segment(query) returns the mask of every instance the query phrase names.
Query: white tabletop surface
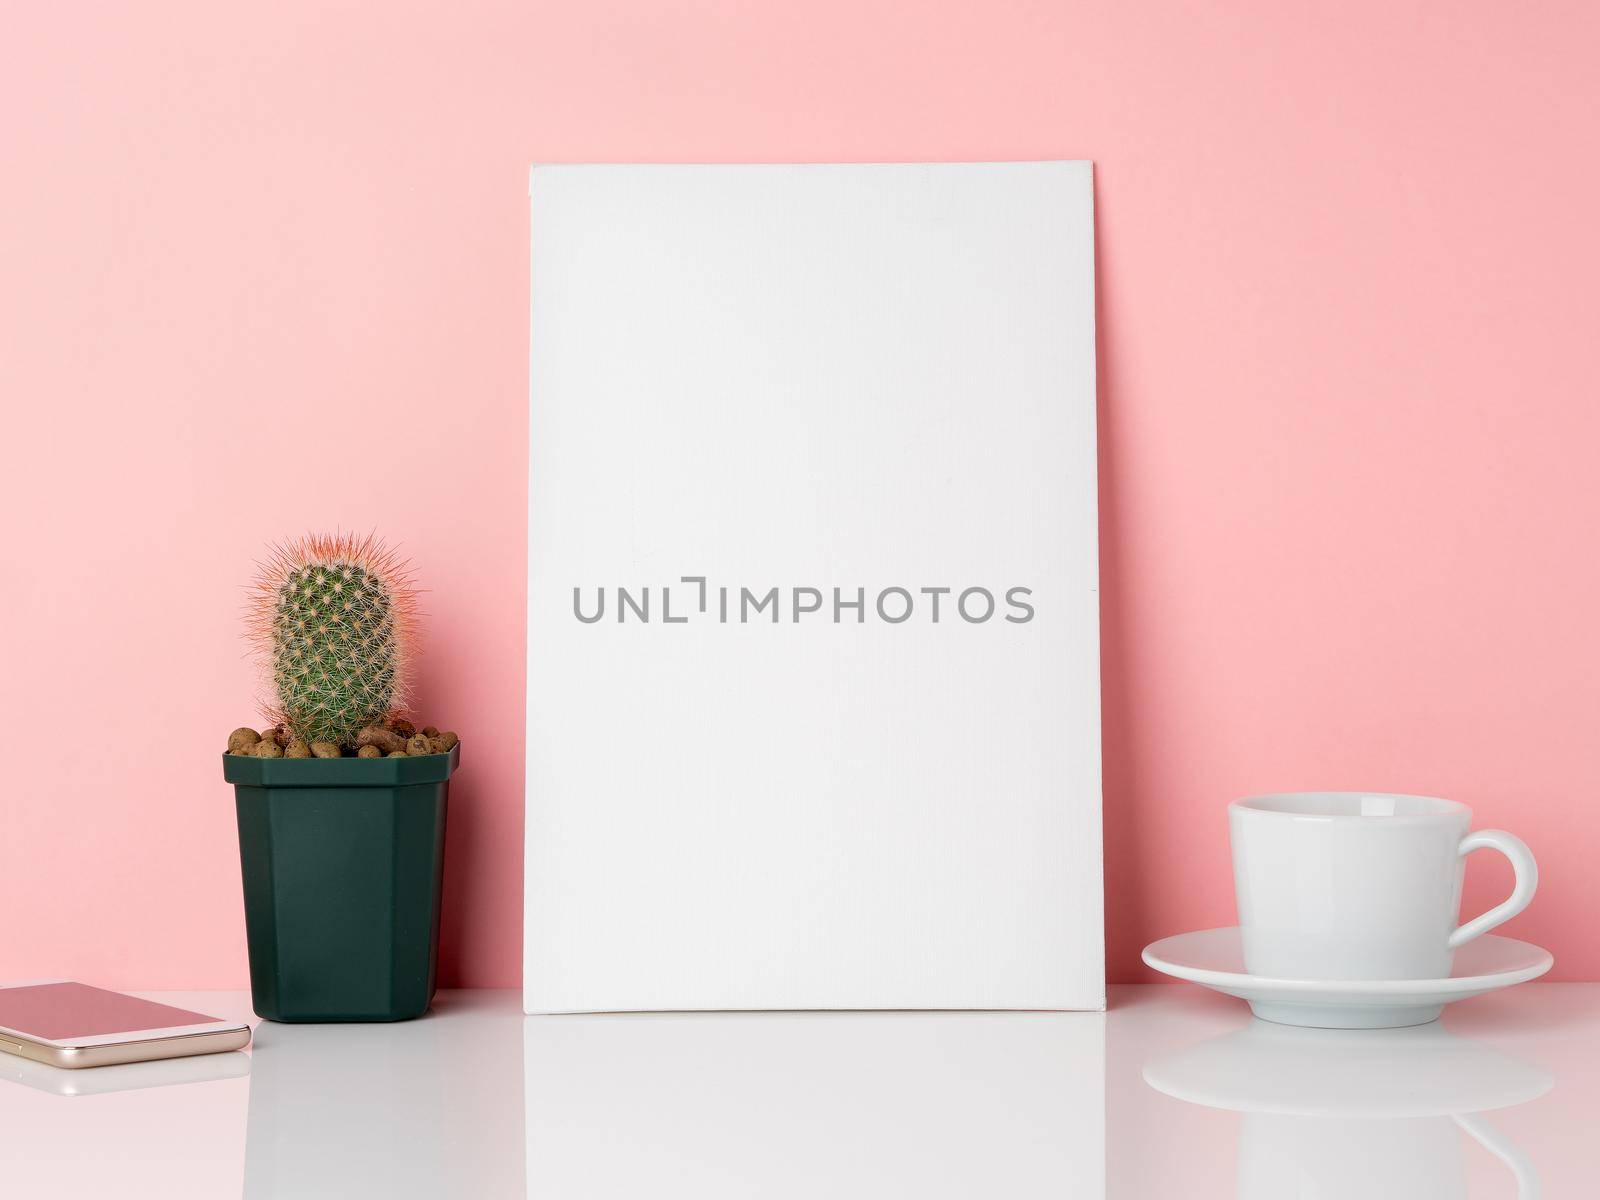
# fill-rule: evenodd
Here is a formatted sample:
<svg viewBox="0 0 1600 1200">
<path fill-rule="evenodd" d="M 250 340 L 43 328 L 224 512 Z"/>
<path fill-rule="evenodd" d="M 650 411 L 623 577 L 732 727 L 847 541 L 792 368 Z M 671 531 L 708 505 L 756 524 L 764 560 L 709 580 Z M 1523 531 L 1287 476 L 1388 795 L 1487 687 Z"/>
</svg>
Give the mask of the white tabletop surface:
<svg viewBox="0 0 1600 1200">
<path fill-rule="evenodd" d="M 429 1018 L 395 1025 L 259 1025 L 252 1053 L 66 1073 L 0 1056 L 0 1193 L 22 1197 L 294 1198 L 359 1197 L 722 1198 L 1171 1197 L 1585 1197 L 1594 1195 L 1600 1124 L 1600 984 L 1532 984 L 1449 1007 L 1441 1023 L 1409 1031 L 1318 1033 L 1254 1022 L 1243 1004 L 1183 984 L 1114 988 L 1108 1014 L 866 1013 L 716 1014 L 522 1017 L 516 992 L 442 992 Z M 249 1014 L 244 993 L 144 993 L 219 1017 Z"/>
</svg>

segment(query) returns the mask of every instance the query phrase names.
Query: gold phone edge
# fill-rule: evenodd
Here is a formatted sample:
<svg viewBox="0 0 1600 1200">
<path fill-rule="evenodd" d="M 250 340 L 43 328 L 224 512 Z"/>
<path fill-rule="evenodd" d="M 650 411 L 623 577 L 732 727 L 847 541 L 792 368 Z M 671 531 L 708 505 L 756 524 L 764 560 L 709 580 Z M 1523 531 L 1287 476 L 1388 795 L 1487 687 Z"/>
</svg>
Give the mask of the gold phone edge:
<svg viewBox="0 0 1600 1200">
<path fill-rule="evenodd" d="M 0 1033 L 0 1051 L 59 1068 L 78 1069 L 184 1057 L 242 1049 L 250 1043 L 252 1033 L 247 1025 L 219 1030 L 93 1046 L 53 1046 L 13 1033 Z"/>
</svg>

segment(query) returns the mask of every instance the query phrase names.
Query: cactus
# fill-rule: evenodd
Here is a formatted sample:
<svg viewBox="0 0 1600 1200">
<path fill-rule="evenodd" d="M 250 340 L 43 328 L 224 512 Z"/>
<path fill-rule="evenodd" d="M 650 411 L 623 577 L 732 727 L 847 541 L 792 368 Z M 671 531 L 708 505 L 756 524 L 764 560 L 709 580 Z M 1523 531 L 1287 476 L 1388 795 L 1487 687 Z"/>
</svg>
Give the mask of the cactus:
<svg viewBox="0 0 1600 1200">
<path fill-rule="evenodd" d="M 266 707 L 270 721 L 283 723 L 303 741 L 353 746 L 359 730 L 404 712 L 415 614 L 415 589 L 404 565 L 376 536 L 312 535 L 276 547 L 260 567 L 249 597 L 249 636 L 269 673 L 274 701 Z"/>
</svg>

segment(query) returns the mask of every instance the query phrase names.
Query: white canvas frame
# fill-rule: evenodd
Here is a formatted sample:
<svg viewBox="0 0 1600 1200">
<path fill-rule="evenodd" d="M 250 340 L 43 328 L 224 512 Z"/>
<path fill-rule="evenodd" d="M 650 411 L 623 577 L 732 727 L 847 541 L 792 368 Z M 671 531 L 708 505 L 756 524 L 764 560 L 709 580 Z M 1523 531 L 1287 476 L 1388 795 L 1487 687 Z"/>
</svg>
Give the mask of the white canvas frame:
<svg viewBox="0 0 1600 1200">
<path fill-rule="evenodd" d="M 1092 199 L 1089 163 L 760 166 L 537 166 L 533 173 L 525 994 L 528 1011 L 816 1008 L 1097 1008 L 1103 1006 Z M 996 615 L 978 623 L 982 595 L 952 615 L 961 592 L 981 586 L 995 595 Z M 776 625 L 743 599 L 772 587 L 784 609 Z M 602 621 L 587 618 L 604 587 L 611 601 Z M 721 619 L 722 587 L 732 589 L 734 620 Z M 872 606 L 856 620 L 854 589 Z"/>
</svg>

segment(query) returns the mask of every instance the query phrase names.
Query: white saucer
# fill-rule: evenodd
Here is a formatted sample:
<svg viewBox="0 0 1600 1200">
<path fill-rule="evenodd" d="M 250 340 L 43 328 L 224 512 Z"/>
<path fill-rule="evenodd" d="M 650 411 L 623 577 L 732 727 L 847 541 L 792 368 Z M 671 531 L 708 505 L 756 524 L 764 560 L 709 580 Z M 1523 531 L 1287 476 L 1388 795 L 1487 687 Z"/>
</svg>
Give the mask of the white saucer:
<svg viewBox="0 0 1600 1200">
<path fill-rule="evenodd" d="M 1237 926 L 1188 933 L 1159 940 L 1144 948 L 1142 961 L 1158 971 L 1246 1000 L 1257 1017 L 1281 1024 L 1327 1028 L 1388 1028 L 1421 1024 L 1437 1019 L 1444 1005 L 1536 978 L 1549 970 L 1555 961 L 1549 952 L 1525 942 L 1492 935 L 1481 936 L 1456 951 L 1452 974 L 1449 978 L 1378 981 L 1278 979 L 1251 975 L 1245 971 L 1239 930 Z"/>
</svg>

